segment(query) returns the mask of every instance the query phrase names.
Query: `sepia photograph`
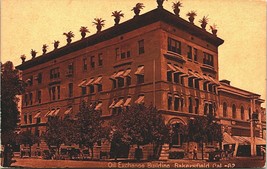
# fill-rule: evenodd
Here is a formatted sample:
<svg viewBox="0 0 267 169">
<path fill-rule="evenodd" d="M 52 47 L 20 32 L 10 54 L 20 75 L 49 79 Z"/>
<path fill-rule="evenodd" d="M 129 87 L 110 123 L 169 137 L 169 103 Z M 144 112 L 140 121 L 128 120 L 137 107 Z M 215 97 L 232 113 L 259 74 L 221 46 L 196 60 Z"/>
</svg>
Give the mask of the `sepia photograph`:
<svg viewBox="0 0 267 169">
<path fill-rule="evenodd" d="M 1 14 L 1 155 L 1 167 L 14 168 L 266 168 L 266 31 L 266 11 L 267 5 L 266 0 L 92 0 L 4 0 L 0 1 Z"/>
</svg>

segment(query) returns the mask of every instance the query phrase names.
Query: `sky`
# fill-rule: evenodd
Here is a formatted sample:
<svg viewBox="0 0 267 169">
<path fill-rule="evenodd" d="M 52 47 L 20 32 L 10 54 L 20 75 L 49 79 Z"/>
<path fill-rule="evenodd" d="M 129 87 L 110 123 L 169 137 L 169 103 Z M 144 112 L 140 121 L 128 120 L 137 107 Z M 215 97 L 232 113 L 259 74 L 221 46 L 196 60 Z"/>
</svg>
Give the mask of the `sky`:
<svg viewBox="0 0 267 169">
<path fill-rule="evenodd" d="M 11 61 L 16 65 L 21 64 L 20 55 L 25 54 L 27 59 L 31 58 L 30 52 L 32 48 L 37 51 L 37 56 L 42 54 L 42 44 L 49 44 L 48 52 L 53 49 L 52 41 L 56 40 L 60 41 L 60 47 L 66 44 L 66 39 L 63 35 L 63 32 L 73 31 L 75 35 L 72 42 L 79 40 L 81 38 L 79 30 L 80 26 L 87 26 L 91 35 L 96 32 L 96 28 L 92 24 L 93 19 L 99 17 L 106 20 L 104 29 L 110 28 L 114 23 L 111 13 L 116 10 L 122 10 L 125 16 L 121 19 L 121 23 L 132 18 L 135 14 L 131 10 L 136 3 L 143 2 L 145 7 L 140 14 L 145 13 L 156 8 L 157 6 L 156 0 L 1 0 L 1 62 Z M 183 7 L 181 7 L 180 17 L 187 20 L 186 13 L 192 10 L 198 12 L 194 23 L 199 26 L 198 20 L 204 16 L 208 15 L 210 25 L 216 24 L 218 28 L 217 35 L 225 41 L 219 48 L 219 80 L 226 79 L 231 81 L 231 85 L 246 90 L 260 94 L 266 100 L 266 0 L 182 0 Z M 164 2 L 164 8 L 172 12 L 172 4 L 175 0 L 169 0 Z M 262 106 L 267 107 L 265 102 Z"/>
</svg>

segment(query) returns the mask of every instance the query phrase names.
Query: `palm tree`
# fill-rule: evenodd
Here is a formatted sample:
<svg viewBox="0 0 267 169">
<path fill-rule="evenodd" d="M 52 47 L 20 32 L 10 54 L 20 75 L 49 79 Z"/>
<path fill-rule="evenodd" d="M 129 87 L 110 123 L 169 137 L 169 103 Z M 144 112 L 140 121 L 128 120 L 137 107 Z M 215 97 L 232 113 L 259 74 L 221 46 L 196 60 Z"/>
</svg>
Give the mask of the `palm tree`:
<svg viewBox="0 0 267 169">
<path fill-rule="evenodd" d="M 54 50 L 58 48 L 60 41 L 56 40 L 55 39 L 53 45 L 54 43 Z"/>
<path fill-rule="evenodd" d="M 35 50 L 31 49 L 31 51 L 32 59 L 36 57 L 37 52 Z"/>
<path fill-rule="evenodd" d="M 22 57 L 20 57 L 22 61 L 22 63 L 24 63 L 26 58 L 26 55 L 24 54 L 22 55 L 20 56 Z"/>
<path fill-rule="evenodd" d="M 165 0 L 157 0 L 158 8 L 163 8 L 163 3 Z M 166 0 L 166 1 L 168 1 Z"/>
<path fill-rule="evenodd" d="M 145 6 L 144 7 L 143 3 L 137 3 L 135 7 L 133 7 L 132 11 L 134 11 L 136 17 L 137 16 L 138 16 L 142 8 L 143 9 Z"/>
<path fill-rule="evenodd" d="M 66 41 L 67 39 L 67 44 L 70 44 L 72 40 L 71 38 L 75 37 L 74 36 L 73 32 L 71 31 L 67 32 L 69 33 L 63 33 L 63 36 L 64 34 L 67 38 Z"/>
<path fill-rule="evenodd" d="M 110 16 L 114 16 L 115 17 L 114 22 L 115 20 L 115 25 L 118 25 L 122 16 L 123 18 L 124 16 L 123 12 L 122 14 L 121 11 L 115 11 L 111 13 L 113 14 Z"/>
<path fill-rule="evenodd" d="M 103 23 L 106 21 L 101 18 L 94 18 L 95 22 L 94 20 L 93 25 L 96 25 L 97 31 L 98 34 L 101 30 L 103 26 L 104 27 L 105 24 Z"/>
<path fill-rule="evenodd" d="M 87 27 L 81 26 L 80 30 L 82 38 L 83 39 L 86 35 L 87 32 L 90 33 Z"/>
<path fill-rule="evenodd" d="M 203 18 L 198 21 L 201 23 L 201 27 L 204 29 L 205 29 L 207 24 L 208 24 L 208 20 L 209 20 L 208 16 L 203 16 Z"/>
<path fill-rule="evenodd" d="M 43 54 L 44 54 L 48 51 L 47 50 L 48 45 L 46 44 L 45 43 L 42 47 Z"/>
<path fill-rule="evenodd" d="M 185 15 L 189 17 L 190 24 L 191 23 L 193 23 L 195 18 L 196 15 L 197 17 L 196 11 L 193 11 L 189 12 Z"/>
<path fill-rule="evenodd" d="M 180 10 L 179 7 L 182 7 L 182 3 L 179 1 L 177 2 L 173 2 L 173 3 L 172 7 L 174 12 L 178 17 L 179 15 Z"/>
<path fill-rule="evenodd" d="M 217 35 L 217 25 L 216 24 L 212 24 L 214 25 L 210 26 L 210 28 L 212 32 L 216 37 Z"/>
</svg>

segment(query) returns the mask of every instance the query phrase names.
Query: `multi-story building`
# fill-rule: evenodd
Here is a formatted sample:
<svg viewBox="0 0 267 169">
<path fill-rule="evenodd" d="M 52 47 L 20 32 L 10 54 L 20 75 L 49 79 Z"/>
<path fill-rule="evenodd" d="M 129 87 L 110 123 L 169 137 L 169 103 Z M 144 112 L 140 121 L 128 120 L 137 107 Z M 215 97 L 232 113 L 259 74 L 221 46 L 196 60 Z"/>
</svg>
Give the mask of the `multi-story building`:
<svg viewBox="0 0 267 169">
<path fill-rule="evenodd" d="M 112 27 L 83 39 L 22 63 L 16 67 L 23 72 L 22 78 L 28 85 L 22 99 L 21 129 L 30 128 L 38 135 L 45 130 L 45 125 L 49 116 L 63 116 L 67 114 L 74 116 L 79 110 L 79 104 L 83 100 L 96 105 L 97 109 L 101 110 L 103 118 L 109 119 L 125 107 L 135 103 L 139 104 L 143 103 L 147 105 L 152 104 L 163 113 L 167 124 L 187 124 L 191 117 L 202 116 L 212 112 L 223 125 L 228 139 L 224 141 L 225 145 L 234 144 L 251 145 L 244 140 L 250 137 L 251 124 L 250 120 L 253 112 L 257 113 L 259 117 L 259 127 L 255 129 L 258 142 L 262 142 L 266 131 L 265 120 L 265 112 L 260 108 L 263 101 L 258 94 L 250 92 L 231 86 L 229 81 L 225 80 L 219 81 L 218 47 L 225 42 L 215 35 L 161 8 L 157 8 L 149 12 Z M 182 147 L 180 135 L 178 132 L 173 139 L 171 147 Z M 34 146 L 36 150 L 42 150 L 46 148 L 43 144 Z"/>
</svg>

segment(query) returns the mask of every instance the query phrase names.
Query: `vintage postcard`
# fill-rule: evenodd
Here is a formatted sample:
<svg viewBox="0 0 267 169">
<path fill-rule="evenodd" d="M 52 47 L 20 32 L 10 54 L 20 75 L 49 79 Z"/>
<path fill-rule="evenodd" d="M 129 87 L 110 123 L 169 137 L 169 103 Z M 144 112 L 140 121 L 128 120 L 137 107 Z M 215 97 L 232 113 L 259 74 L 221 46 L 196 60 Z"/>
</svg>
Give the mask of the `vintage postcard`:
<svg viewBox="0 0 267 169">
<path fill-rule="evenodd" d="M 262 0 L 211 0 L 97 0 L 1 0 L 1 161 L 1 165 L 5 167 L 48 168 L 265 168 L 266 162 L 266 2 Z"/>
</svg>

